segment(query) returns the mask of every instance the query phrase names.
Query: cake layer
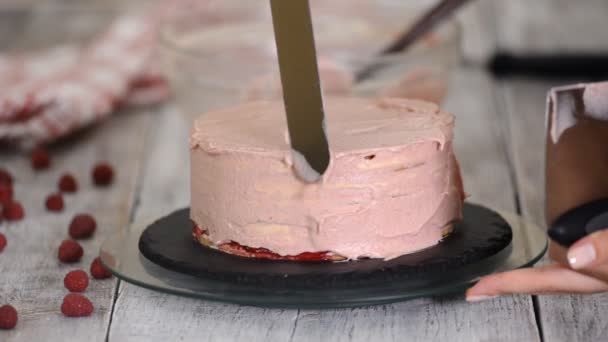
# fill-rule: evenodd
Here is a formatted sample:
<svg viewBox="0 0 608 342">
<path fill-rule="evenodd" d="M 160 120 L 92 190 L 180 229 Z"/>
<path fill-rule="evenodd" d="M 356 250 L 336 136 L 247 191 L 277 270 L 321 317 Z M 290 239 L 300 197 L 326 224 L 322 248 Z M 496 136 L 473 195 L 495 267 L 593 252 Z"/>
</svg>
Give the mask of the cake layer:
<svg viewBox="0 0 608 342">
<path fill-rule="evenodd" d="M 442 239 L 454 219 L 460 218 L 463 196 L 458 166 L 452 150 L 453 116 L 430 103 L 400 99 L 368 99 L 330 98 L 325 101 L 326 123 L 331 155 L 330 166 L 319 183 L 310 184 L 301 182 L 294 174 L 283 106 L 282 102 L 255 102 L 229 109 L 205 114 L 195 123 L 191 136 L 191 215 L 194 222 L 208 233 L 211 243 L 217 246 L 231 242 L 254 248 L 264 248 L 281 255 L 296 255 L 308 252 L 330 252 L 349 258 L 365 257 L 390 258 L 432 246 Z"/>
</svg>

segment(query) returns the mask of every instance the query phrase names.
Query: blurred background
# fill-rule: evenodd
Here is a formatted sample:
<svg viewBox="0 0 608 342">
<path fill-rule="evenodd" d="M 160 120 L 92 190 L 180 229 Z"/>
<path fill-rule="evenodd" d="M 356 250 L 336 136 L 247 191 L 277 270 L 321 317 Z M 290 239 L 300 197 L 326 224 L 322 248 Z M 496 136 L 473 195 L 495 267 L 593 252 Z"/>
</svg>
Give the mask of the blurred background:
<svg viewBox="0 0 608 342">
<path fill-rule="evenodd" d="M 36 90 L 27 92 L 17 86 L 31 81 L 63 79 L 65 75 L 86 75 L 71 81 L 82 84 L 84 78 L 106 72 L 91 72 L 93 63 L 79 63 L 86 51 L 100 52 L 105 64 L 134 64 L 116 75 L 122 83 L 111 85 L 124 90 L 113 95 L 113 103 L 91 103 L 76 105 L 75 113 L 86 111 L 78 107 L 96 108 L 96 112 L 76 118 L 76 114 L 65 115 L 71 124 L 53 128 L 59 133 L 39 134 L 40 129 L 22 124 L 40 114 L 24 105 L 4 114 L 4 121 L 17 122 L 22 126 L 2 127 L 3 119 L 0 113 L 0 140 L 13 139 L 37 143 L 49 141 L 110 115 L 116 104 L 155 104 L 174 98 L 187 123 L 206 111 L 245 101 L 280 98 L 281 92 L 268 1 L 258 0 L 0 0 L 0 63 L 0 90 L 18 93 L 11 98 L 26 98 L 41 87 L 26 85 Z M 387 96 L 418 98 L 443 105 L 455 83 L 450 82 L 456 66 L 471 66 L 491 72 L 498 53 L 527 58 L 540 55 L 555 61 L 562 55 L 600 55 L 608 44 L 608 37 L 605 33 L 608 4 L 605 0 L 534 0 L 473 0 L 407 52 L 378 57 L 378 52 L 393 40 L 438 0 L 311 0 L 323 87 L 328 95 Z M 360 82 L 353 80 L 356 72 L 372 61 L 380 61 L 387 67 L 370 79 Z M 134 16 L 139 22 L 119 23 L 114 20 Z"/>
<path fill-rule="evenodd" d="M 608 37 L 602 33 L 608 12 L 606 2 L 602 0 L 583 0 L 579 1 L 557 0 L 538 0 L 534 1 L 520 0 L 503 1 L 499 0 L 475 0 L 459 15 L 465 28 L 465 51 L 468 57 L 478 60 L 487 56 L 494 47 L 492 43 L 517 50 L 541 51 L 559 49 L 596 49 L 600 46 L 607 46 Z M 14 10 L 24 10 L 38 7 L 99 5 L 113 7 L 131 6 L 135 2 L 144 3 L 152 3 L 158 0 L 140 0 L 136 1 L 122 0 L 0 0 L 0 10 L 10 12 L 3 15 L 0 25 L 5 28 L 16 21 L 9 19 Z M 415 3 L 431 4 L 435 1 L 421 0 L 409 0 L 406 2 Z M 560 34 L 543 34 L 547 29 Z M 481 26 L 492 22 L 493 31 L 486 26 Z M 577 32 L 587 32 L 584 39 Z"/>
</svg>

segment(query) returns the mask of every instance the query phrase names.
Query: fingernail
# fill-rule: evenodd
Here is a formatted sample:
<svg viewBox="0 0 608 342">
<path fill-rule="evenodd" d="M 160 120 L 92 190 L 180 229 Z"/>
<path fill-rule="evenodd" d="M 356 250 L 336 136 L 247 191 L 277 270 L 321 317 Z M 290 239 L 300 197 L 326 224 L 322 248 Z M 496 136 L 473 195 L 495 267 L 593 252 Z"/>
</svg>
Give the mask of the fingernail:
<svg viewBox="0 0 608 342">
<path fill-rule="evenodd" d="M 499 297 L 496 295 L 473 295 L 471 296 L 467 296 L 466 299 L 467 302 L 478 302 L 495 298 Z"/>
<path fill-rule="evenodd" d="M 580 269 L 585 267 L 592 263 L 596 259 L 597 255 L 596 251 L 593 245 L 589 243 L 570 249 L 567 254 L 568 261 L 570 265 L 573 269 Z"/>
</svg>

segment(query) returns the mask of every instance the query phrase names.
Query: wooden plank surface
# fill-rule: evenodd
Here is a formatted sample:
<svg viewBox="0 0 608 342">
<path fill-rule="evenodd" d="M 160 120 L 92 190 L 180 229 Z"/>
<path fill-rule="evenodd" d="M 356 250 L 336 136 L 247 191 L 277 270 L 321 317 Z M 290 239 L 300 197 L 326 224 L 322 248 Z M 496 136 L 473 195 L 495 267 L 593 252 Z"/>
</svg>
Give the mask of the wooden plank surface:
<svg viewBox="0 0 608 342">
<path fill-rule="evenodd" d="M 70 319 L 63 316 L 60 311 L 62 299 L 68 293 L 63 284 L 63 278 L 68 271 L 78 268 L 88 270 L 91 261 L 98 253 L 99 244 L 109 232 L 123 228 L 130 220 L 131 210 L 137 187 L 138 174 L 145 144 L 144 139 L 132 139 L 146 134 L 151 117 L 142 111 L 125 111 L 92 129 L 87 130 L 51 148 L 53 164 L 50 170 L 36 173 L 31 169 L 28 158 L 17 151 L 2 150 L 0 156 L 0 167 L 9 169 L 16 177 L 15 194 L 17 199 L 23 203 L 27 216 L 21 223 L 0 223 L 0 232 L 5 233 L 8 239 L 8 246 L 0 256 L 0 304 L 11 303 L 18 309 L 20 319 L 18 329 L 11 331 L 0 331 L 0 341 L 62 341 L 73 338 L 92 341 L 105 341 L 117 284 L 117 280 L 92 281 L 85 295 L 89 297 L 95 306 L 95 311 L 91 317 L 84 319 Z M 17 49 L 25 46 L 36 47 L 52 44 L 59 29 L 65 27 L 58 24 L 40 26 L 39 16 L 23 9 L 4 12 L 0 15 L 0 50 Z M 62 264 L 57 260 L 57 249 L 61 241 L 68 238 L 67 228 L 74 214 L 82 212 L 91 213 L 97 218 L 98 230 L 93 239 L 82 242 L 85 252 L 83 259 L 78 263 L 70 265 Z M 66 208 L 62 214 L 48 213 L 44 207 L 46 195 L 57 191 L 57 180 L 65 172 L 72 172 L 79 181 L 80 189 L 78 193 L 64 197 Z M 90 173 L 94 164 L 105 159 L 117 167 L 116 184 L 108 189 L 97 189 L 92 184 Z"/>
<path fill-rule="evenodd" d="M 368 341 L 373 339 L 390 341 L 405 338 L 412 341 L 446 340 L 455 341 L 488 340 L 518 340 L 539 341 L 531 299 L 526 296 L 505 298 L 476 304 L 468 304 L 461 298 L 420 299 L 391 305 L 343 310 L 271 310 L 220 304 L 165 295 L 121 283 L 110 331 L 110 341 L 163 341 L 169 338 L 184 341 L 195 341 L 203 338 L 207 341 L 238 341 L 246 337 L 252 341 L 284 340 L 297 341 Z M 460 85 L 453 93 L 447 106 L 456 110 L 458 119 L 456 149 L 462 163 L 465 182 L 473 200 L 497 207 L 513 210 L 513 194 L 506 162 L 505 150 L 498 132 L 489 80 L 477 70 L 462 70 L 454 81 Z M 148 146 L 149 154 L 138 213 L 139 218 L 160 215 L 188 203 L 188 155 L 185 128 L 180 126 L 178 117 L 171 110 L 163 114 L 152 143 Z"/>
<path fill-rule="evenodd" d="M 52 149 L 53 164 L 50 170 L 35 173 L 31 168 L 28 159 L 17 153 L 3 153 L 0 157 L 0 165 L 10 170 L 16 178 L 15 195 L 24 205 L 27 217 L 21 222 L 0 224 L 0 231 L 7 235 L 8 245 L 0 256 L 0 303 L 12 303 L 19 312 L 19 328 L 11 331 L 0 331 L 0 341 L 36 341 L 42 338 L 46 341 L 65 341 L 67 337 L 76 337 L 80 340 L 93 341 L 105 341 L 116 284 L 115 280 L 91 281 L 89 288 L 84 294 L 94 303 L 95 311 L 91 317 L 83 319 L 72 319 L 64 317 L 60 310 L 63 297 L 68 293 L 63 284 L 63 278 L 68 271 L 76 269 L 88 269 L 93 258 L 98 255 L 98 246 L 107 234 L 117 229 L 122 229 L 129 221 L 137 180 L 139 162 L 144 151 L 144 140 L 131 137 L 145 135 L 150 116 L 143 113 L 123 113 L 102 125 Z M 82 261 L 70 265 L 60 263 L 57 258 L 57 249 L 62 240 L 68 238 L 67 228 L 73 215 L 80 212 L 93 213 L 98 223 L 98 230 L 93 239 L 81 242 L 85 252 Z M 66 209 L 60 214 L 47 212 L 44 206 L 45 197 L 56 190 L 57 179 L 66 171 L 73 173 L 79 181 L 80 189 L 76 194 L 65 196 Z M 116 185 L 106 189 L 99 189 L 93 186 L 90 173 L 93 165 L 100 160 L 107 160 L 117 167 Z"/>
</svg>

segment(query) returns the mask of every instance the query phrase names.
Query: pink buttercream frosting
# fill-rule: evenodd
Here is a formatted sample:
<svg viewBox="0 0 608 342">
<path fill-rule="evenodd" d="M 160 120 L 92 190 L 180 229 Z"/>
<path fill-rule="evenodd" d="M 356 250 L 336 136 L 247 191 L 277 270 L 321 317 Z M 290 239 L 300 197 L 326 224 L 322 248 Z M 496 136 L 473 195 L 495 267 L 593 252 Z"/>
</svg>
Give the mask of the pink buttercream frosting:
<svg viewBox="0 0 608 342">
<path fill-rule="evenodd" d="M 434 245 L 442 239 L 453 220 L 461 218 L 463 194 L 458 165 L 452 150 L 454 117 L 431 103 L 401 99 L 380 99 L 330 98 L 325 101 L 326 123 L 331 155 L 330 166 L 319 182 L 311 184 L 300 181 L 294 173 L 290 147 L 286 139 L 287 129 L 282 102 L 255 102 L 224 110 L 205 114 L 195 122 L 190 139 L 191 155 L 191 217 L 196 224 L 208 231 L 210 241 L 216 245 L 232 241 L 251 247 L 263 247 L 282 255 L 295 255 L 306 252 L 329 251 L 351 259 L 359 257 L 392 258 Z"/>
</svg>

